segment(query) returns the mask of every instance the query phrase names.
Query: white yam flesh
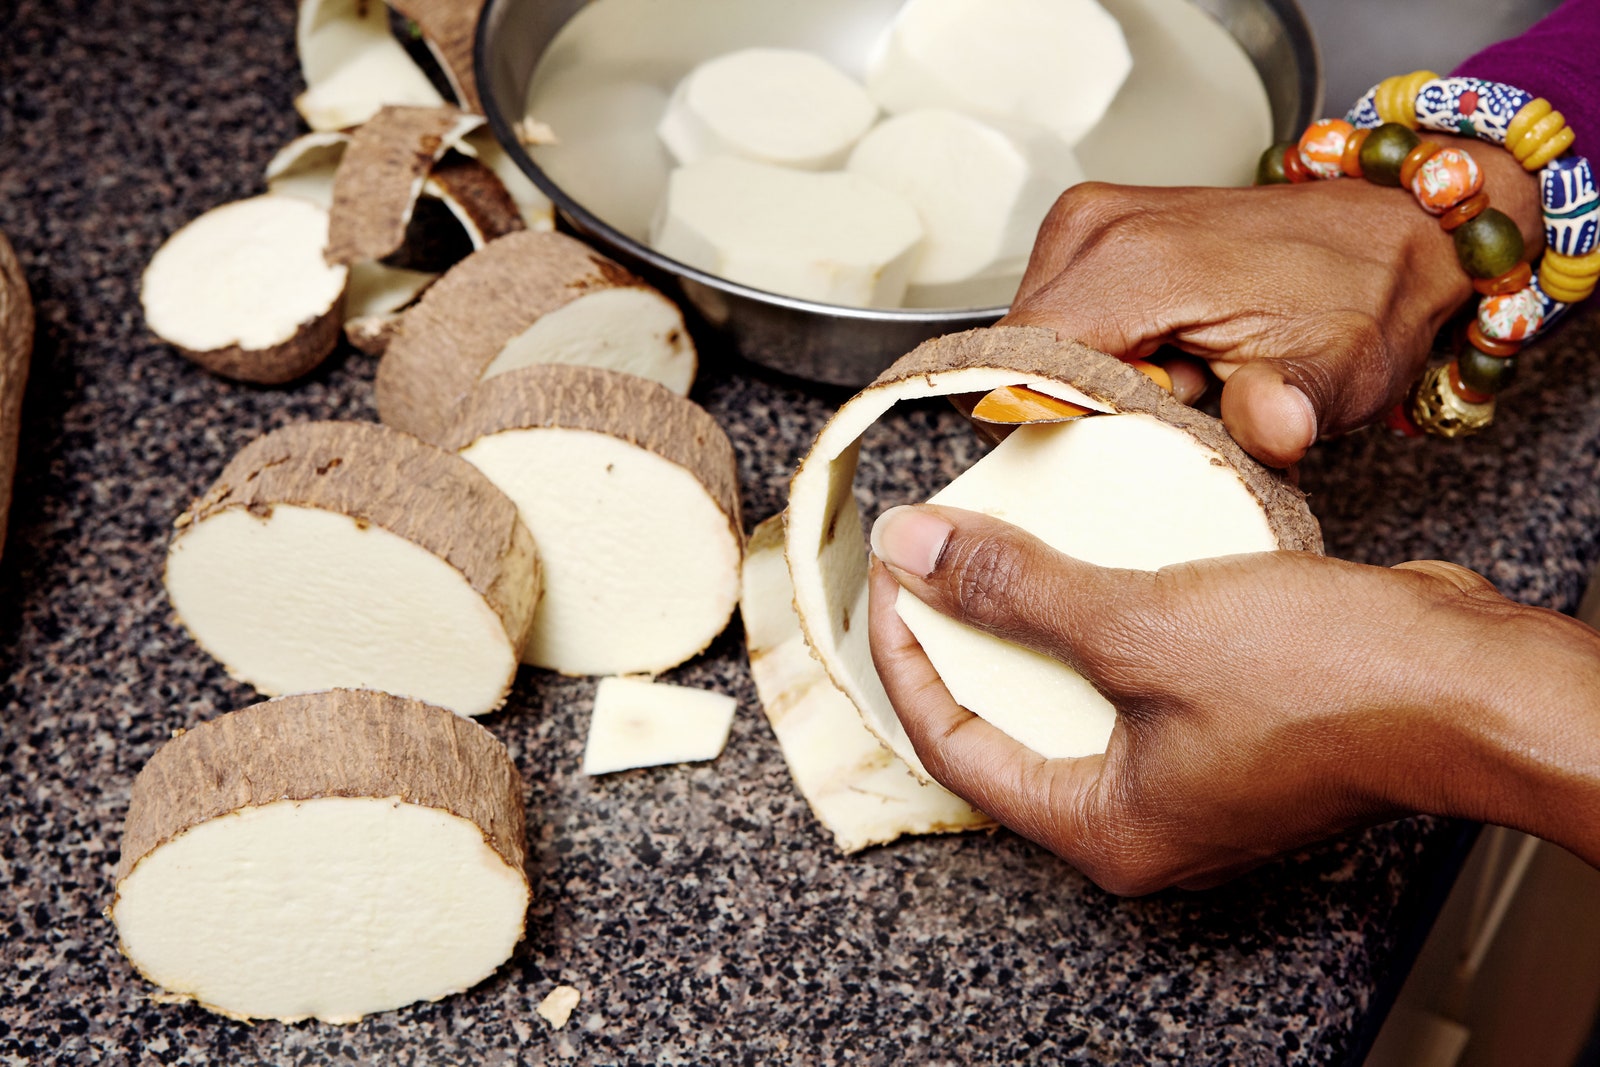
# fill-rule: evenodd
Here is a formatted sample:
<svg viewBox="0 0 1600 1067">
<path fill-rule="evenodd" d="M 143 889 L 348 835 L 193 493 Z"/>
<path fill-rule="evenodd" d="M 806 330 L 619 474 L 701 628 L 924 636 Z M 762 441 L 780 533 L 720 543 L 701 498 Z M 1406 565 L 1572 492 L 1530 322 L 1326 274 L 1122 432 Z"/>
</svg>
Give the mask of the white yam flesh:
<svg viewBox="0 0 1600 1067">
<path fill-rule="evenodd" d="M 230 203 L 206 212 L 171 236 L 156 253 L 142 277 L 141 296 L 148 325 L 156 335 L 192 353 L 202 353 L 234 347 L 251 352 L 279 346 L 336 309 L 347 284 L 348 270 L 322 261 L 328 239 L 329 213 L 304 199 L 269 194 Z"/>
<path fill-rule="evenodd" d="M 297 48 L 307 90 L 295 100 L 295 107 L 313 131 L 340 131 L 365 122 L 386 105 L 438 106 L 446 103 L 425 74 L 410 58 L 390 31 L 388 6 L 378 0 L 300 0 L 296 34 Z"/>
<path fill-rule="evenodd" d="M 963 301 L 953 290 L 960 283 L 969 283 L 966 301 L 974 305 L 1008 304 L 1026 266 L 1038 227 L 1061 192 L 1084 178 L 1068 150 L 1060 150 L 1049 160 L 1037 138 L 1031 144 L 1014 139 L 979 121 L 946 109 L 922 109 L 891 118 L 874 128 L 853 150 L 847 168 L 902 196 L 915 207 L 926 234 L 910 280 L 910 304 L 954 307 Z M 975 281 L 995 283 L 989 293 L 971 283 Z"/>
<path fill-rule="evenodd" d="M 867 730 L 854 704 L 833 683 L 808 648 L 793 606 L 793 590 L 783 552 L 782 515 L 759 525 L 750 538 L 744 565 L 740 605 L 752 675 L 764 712 L 778 740 L 791 776 L 819 822 L 833 837 L 841 852 L 850 853 L 909 834 L 956 832 L 993 826 L 991 819 L 936 783 L 920 783 L 910 775 L 908 767 Z"/>
<path fill-rule="evenodd" d="M 1027 531 L 1064 553 L 1100 566 L 1156 571 L 1170 564 L 1234 554 L 1273 551 L 1279 546 L 1260 504 L 1231 470 L 1184 432 L 1146 414 L 1122 414 L 1019 429 L 929 501 L 991 515 Z M 1104 752 L 1116 719 L 1113 706 L 1087 681 L 1060 661 L 957 623 L 902 590 L 897 602 L 899 612 L 956 701 L 1036 752 L 1051 759 Z"/>
<path fill-rule="evenodd" d="M 607 677 L 598 683 L 582 766 L 584 775 L 596 776 L 637 768 L 713 760 L 721 753 L 726 743 L 738 702 L 732 697 L 715 692 L 633 678 Z"/>
<path fill-rule="evenodd" d="M 828 304 L 873 307 L 897 307 L 903 298 L 923 240 L 923 228 L 914 208 L 902 197 L 857 174 L 804 172 L 731 157 L 713 157 L 674 171 L 653 244 L 657 250 L 692 267 L 753 288 Z"/>
<path fill-rule="evenodd" d="M 688 394 L 697 369 L 697 355 L 678 307 L 656 290 L 641 286 L 607 289 L 585 295 L 540 317 L 505 345 L 484 371 L 485 379 L 520 368 L 543 364 L 565 364 L 604 368 L 655 380 L 680 395 Z"/>
<path fill-rule="evenodd" d="M 1094 0 L 907 0 L 877 46 L 867 77 L 867 90 L 881 107 L 894 114 L 927 107 L 951 108 L 985 120 L 1025 124 L 1052 133 L 1070 146 L 1082 139 L 1101 120 L 1132 68 L 1131 54 L 1118 22 Z"/>
<path fill-rule="evenodd" d="M 718 56 L 697 66 L 679 84 L 658 127 L 658 134 L 680 164 L 689 164 L 711 156 L 731 155 L 773 164 L 812 170 L 833 169 L 842 163 L 851 146 L 871 127 L 878 109 L 860 85 L 819 55 L 794 49 L 748 48 Z"/>
<path fill-rule="evenodd" d="M 464 991 L 490 975 L 509 957 L 522 934 L 530 893 L 525 873 L 520 781 L 502 744 L 447 712 L 382 694 L 344 692 L 291 697 L 220 717 L 181 734 L 155 755 L 135 782 L 111 912 L 123 952 L 143 975 L 167 992 L 236 1018 L 353 1023 L 363 1016 Z"/>
</svg>

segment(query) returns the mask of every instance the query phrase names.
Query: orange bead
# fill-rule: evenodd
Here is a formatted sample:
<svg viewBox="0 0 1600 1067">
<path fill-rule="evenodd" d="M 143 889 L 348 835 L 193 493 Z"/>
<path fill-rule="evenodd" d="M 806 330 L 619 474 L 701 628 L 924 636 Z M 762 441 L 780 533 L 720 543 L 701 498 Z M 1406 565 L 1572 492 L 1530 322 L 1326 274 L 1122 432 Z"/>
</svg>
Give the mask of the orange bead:
<svg viewBox="0 0 1600 1067">
<path fill-rule="evenodd" d="M 1302 135 L 1298 143 L 1298 150 L 1308 170 L 1317 178 L 1328 179 L 1339 177 L 1343 172 L 1341 163 L 1348 139 L 1355 128 L 1348 122 L 1337 118 L 1326 118 L 1313 123 Z"/>
<path fill-rule="evenodd" d="M 1365 128 L 1361 128 L 1354 131 L 1346 141 L 1346 146 L 1341 158 L 1341 169 L 1345 175 L 1354 178 L 1362 178 L 1363 174 L 1360 162 L 1360 152 L 1372 130 Z"/>
<path fill-rule="evenodd" d="M 1491 279 L 1474 279 L 1472 284 L 1476 291 L 1485 296 L 1498 296 L 1518 291 L 1530 285 L 1532 281 L 1532 267 L 1524 261 L 1505 273 Z"/>
<path fill-rule="evenodd" d="M 1492 398 L 1491 394 L 1480 393 L 1465 386 L 1460 379 L 1459 364 L 1456 360 L 1452 360 L 1448 368 L 1449 383 L 1451 387 L 1462 400 L 1470 404 L 1481 404 L 1489 402 Z"/>
<path fill-rule="evenodd" d="M 1489 207 L 1490 203 L 1487 192 L 1479 191 L 1443 213 L 1440 217 L 1441 227 L 1447 232 L 1453 231 L 1465 223 L 1476 217 Z"/>
<path fill-rule="evenodd" d="M 1459 149 L 1446 147 L 1433 153 L 1421 163 L 1407 184 L 1423 209 L 1431 214 L 1439 215 L 1481 190 L 1483 183 L 1482 175 L 1472 155 Z"/>
<path fill-rule="evenodd" d="M 1422 141 L 1409 153 L 1401 164 L 1400 175 L 1400 185 L 1409 190 L 1418 170 L 1429 158 L 1440 150 L 1442 146 L 1435 142 Z"/>
<path fill-rule="evenodd" d="M 1309 170 L 1297 147 L 1291 146 L 1285 151 L 1283 163 L 1284 174 L 1291 183 L 1302 183 L 1313 180 L 1313 176 Z"/>
<path fill-rule="evenodd" d="M 1501 341 L 1489 338 L 1483 334 L 1477 321 L 1473 320 L 1467 327 L 1467 336 L 1470 343 L 1481 352 L 1499 358 L 1509 358 L 1517 354 L 1521 347 L 1520 343 L 1509 341 Z"/>
</svg>

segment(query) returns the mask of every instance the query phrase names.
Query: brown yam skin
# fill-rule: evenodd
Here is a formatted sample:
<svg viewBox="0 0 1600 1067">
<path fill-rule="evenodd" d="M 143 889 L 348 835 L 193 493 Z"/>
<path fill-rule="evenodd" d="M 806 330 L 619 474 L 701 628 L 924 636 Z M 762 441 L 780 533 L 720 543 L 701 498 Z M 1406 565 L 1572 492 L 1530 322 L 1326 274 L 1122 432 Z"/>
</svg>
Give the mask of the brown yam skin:
<svg viewBox="0 0 1600 1067">
<path fill-rule="evenodd" d="M 501 619 L 514 648 L 522 648 L 533 616 L 529 599 L 538 595 L 501 565 L 508 556 L 534 555 L 532 536 L 518 516 L 515 504 L 468 461 L 405 434 L 372 423 L 330 422 L 296 423 L 260 437 L 240 451 L 204 495 L 192 503 L 176 522 L 179 540 L 187 529 L 226 509 L 243 509 L 264 519 L 280 504 L 328 510 L 377 526 L 425 548 L 458 569 Z"/>
<path fill-rule="evenodd" d="M 8 513 L 17 466 L 22 403 L 29 372 L 34 330 L 34 314 L 28 287 L 15 253 L 4 235 L 0 233 L 0 554 L 4 548 Z"/>
<path fill-rule="evenodd" d="M 389 7 L 404 17 L 414 21 L 440 63 L 462 108 L 481 115 L 483 108 L 477 90 L 473 58 L 476 29 L 483 0 L 391 0 Z"/>
<path fill-rule="evenodd" d="M 1184 404 L 1142 374 L 1113 357 L 1073 341 L 1060 340 L 1052 330 L 1036 327 L 992 327 L 949 335 L 926 342 L 887 368 L 867 389 L 940 372 L 974 368 L 1006 368 L 1067 383 L 1118 412 L 1150 414 L 1188 433 L 1235 471 L 1263 509 L 1282 549 L 1320 553 L 1324 550 L 1320 526 L 1307 505 L 1305 494 L 1289 483 L 1281 473 L 1265 467 L 1246 454 L 1219 420 Z"/>
<path fill-rule="evenodd" d="M 206 351 L 198 351 L 174 345 L 179 353 L 208 371 L 230 379 L 264 385 L 280 385 L 304 376 L 322 364 L 337 345 L 343 316 L 344 298 L 342 294 L 328 311 L 300 326 L 288 340 L 265 349 L 245 349 L 237 345 Z"/>
<path fill-rule="evenodd" d="M 405 315 L 402 328 L 389 347 L 377 373 L 376 396 L 380 416 L 385 423 L 428 440 L 439 441 L 450 422 L 454 408 L 470 393 L 506 344 L 526 330 L 537 319 L 599 289 L 647 285 L 624 268 L 572 238 L 552 232 L 523 231 L 493 241 L 446 272 Z"/>
<path fill-rule="evenodd" d="M 366 259 L 382 259 L 402 247 L 411 215 L 429 171 L 460 138 L 480 124 L 482 120 L 451 107 L 390 106 L 386 106 L 354 132 L 335 173 L 330 220 L 329 245 L 324 254 L 329 264 L 347 264 Z"/>
<path fill-rule="evenodd" d="M 652 380 L 605 369 L 571 365 L 550 364 L 521 368 L 494 376 L 476 387 L 463 402 L 442 438 L 443 447 L 460 452 L 480 438 L 504 431 L 549 427 L 602 433 L 650 451 L 688 470 L 705 488 L 728 519 L 737 544 L 743 542 L 737 479 L 737 459 L 731 442 L 716 420 L 698 405 Z"/>
<path fill-rule="evenodd" d="M 282 697 L 227 714 L 176 735 L 151 758 L 134 781 L 114 882 L 120 885 L 144 856 L 196 825 L 247 807 L 323 797 L 398 797 L 405 802 L 450 812 L 479 826 L 489 846 L 525 878 L 525 828 L 521 780 L 504 746 L 486 729 L 445 709 L 375 691 L 335 690 Z"/>
<path fill-rule="evenodd" d="M 478 161 L 464 156 L 452 155 L 445 158 L 429 174 L 427 184 L 436 187 L 460 208 L 470 222 L 469 234 L 476 248 L 514 232 L 526 230 L 526 224 L 514 200 L 494 172 Z"/>
</svg>

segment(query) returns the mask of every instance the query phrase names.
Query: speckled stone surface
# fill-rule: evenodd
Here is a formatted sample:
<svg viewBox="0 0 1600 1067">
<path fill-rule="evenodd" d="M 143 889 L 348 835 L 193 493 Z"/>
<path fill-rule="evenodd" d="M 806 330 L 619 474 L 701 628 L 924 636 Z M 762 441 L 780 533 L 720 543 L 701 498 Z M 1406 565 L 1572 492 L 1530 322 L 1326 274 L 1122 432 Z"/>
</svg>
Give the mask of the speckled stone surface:
<svg viewBox="0 0 1600 1067">
<path fill-rule="evenodd" d="M 208 376 L 144 334 L 137 303 L 138 274 L 163 237 L 203 209 L 259 190 L 261 166 L 297 129 L 291 3 L 192 5 L 136 0 L 13 0 L 0 6 L 0 227 L 12 236 L 38 301 L 40 326 L 13 527 L 0 588 L 0 1063 L 751 1063 L 1330 1063 L 1358 1056 L 1372 1006 L 1395 979 L 1461 840 L 1461 828 L 1419 819 L 1313 849 L 1218 891 L 1126 901 L 1106 896 L 1052 857 L 1007 834 L 909 841 L 849 859 L 838 856 L 790 784 L 776 744 L 755 704 L 736 629 L 672 679 L 736 694 L 741 707 L 726 754 L 713 764 L 586 780 L 577 771 L 593 683 L 525 672 L 508 709 L 483 721 L 507 742 L 525 777 L 535 898 L 526 941 L 503 971 L 469 994 L 343 1026 L 234 1023 L 193 1007 L 161 1004 L 118 954 L 105 909 L 132 777 L 170 731 L 253 701 L 173 625 L 159 579 L 170 522 L 250 437 L 299 418 L 372 418 L 372 362 L 352 354 L 290 390 L 242 388 Z M 1303 474 L 1335 553 L 1374 563 L 1437 555 L 1481 569 L 1518 599 L 1570 609 L 1600 549 L 1600 357 L 1594 320 L 1574 325 L 1534 357 L 1491 434 L 1460 444 L 1361 435 L 1323 447 Z M 753 523 L 780 507 L 789 471 L 840 396 L 783 383 L 712 358 L 696 394 L 726 425 L 740 452 L 747 520 Z M 929 406 L 884 423 L 865 469 L 871 503 L 907 498 L 949 476 L 975 453 L 949 412 Z M 554 1032 L 532 1009 L 557 982 L 584 994 L 568 1028 Z"/>
</svg>

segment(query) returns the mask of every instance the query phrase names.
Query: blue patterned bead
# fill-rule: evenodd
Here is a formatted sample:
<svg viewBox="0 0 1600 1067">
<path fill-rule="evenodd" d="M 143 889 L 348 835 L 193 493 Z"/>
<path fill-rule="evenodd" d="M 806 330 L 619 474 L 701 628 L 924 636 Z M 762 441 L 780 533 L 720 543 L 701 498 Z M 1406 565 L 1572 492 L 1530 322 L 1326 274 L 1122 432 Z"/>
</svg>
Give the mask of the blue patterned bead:
<svg viewBox="0 0 1600 1067">
<path fill-rule="evenodd" d="M 1548 248 L 1564 255 L 1574 256 L 1587 254 L 1595 248 L 1600 237 L 1600 191 L 1597 187 L 1594 172 L 1588 160 L 1582 157 L 1566 156 L 1553 161 L 1542 170 L 1540 175 L 1546 244 Z"/>
<path fill-rule="evenodd" d="M 1373 86 L 1348 112 L 1346 118 L 1351 125 L 1359 129 L 1364 128 L 1374 128 L 1382 124 L 1382 120 L 1378 113 L 1376 106 L 1376 99 L 1377 87 Z"/>
<path fill-rule="evenodd" d="M 1419 90 L 1416 100 L 1417 121 L 1422 128 L 1477 138 L 1493 144 L 1504 144 L 1508 125 L 1517 112 L 1534 98 L 1527 92 L 1505 84 L 1467 77 L 1452 77 L 1430 80 Z"/>
<path fill-rule="evenodd" d="M 1541 334 L 1548 331 L 1569 309 L 1570 305 L 1557 301 L 1547 295 L 1540 286 L 1536 270 L 1530 287 L 1538 298 L 1543 314 L 1542 321 L 1535 335 Z"/>
</svg>

